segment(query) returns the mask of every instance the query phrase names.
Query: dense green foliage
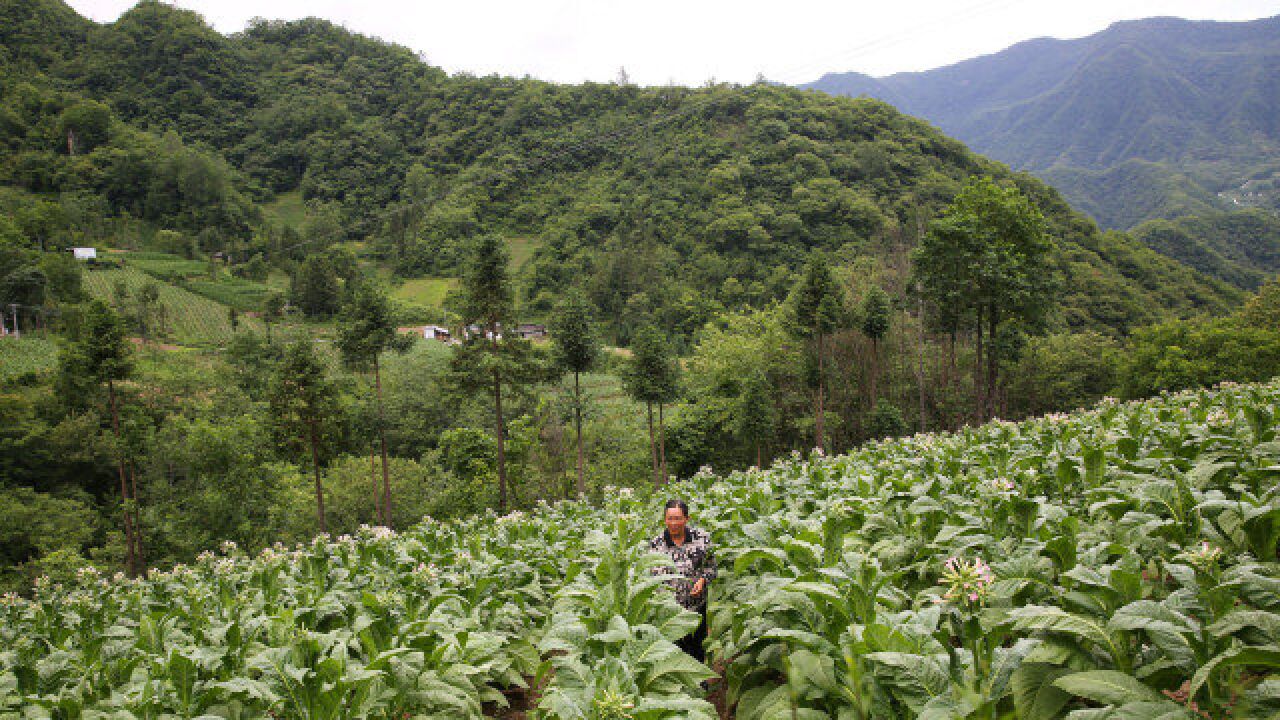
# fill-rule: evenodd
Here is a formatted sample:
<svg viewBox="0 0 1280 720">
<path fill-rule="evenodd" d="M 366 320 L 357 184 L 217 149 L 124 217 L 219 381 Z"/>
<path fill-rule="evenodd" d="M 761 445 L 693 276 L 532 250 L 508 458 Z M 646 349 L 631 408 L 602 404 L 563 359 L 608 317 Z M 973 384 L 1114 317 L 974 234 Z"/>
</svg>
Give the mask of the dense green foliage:
<svg viewBox="0 0 1280 720">
<path fill-rule="evenodd" d="M 941 218 L 935 221 L 913 255 L 918 290 L 933 302 L 948 333 L 972 326 L 976 333 L 976 361 L 984 366 L 978 396 L 978 418 L 985 419 L 993 409 L 1000 363 L 1008 351 L 1001 335 L 1041 325 L 1057 292 L 1047 264 L 1054 242 L 1045 235 L 1043 215 L 1014 188 L 1000 188 L 984 177 L 966 186 Z"/>
<path fill-rule="evenodd" d="M 1106 227 L 1127 228 L 1147 219 L 1169 218 L 1244 205 L 1280 211 L 1280 128 L 1273 120 L 1280 112 L 1272 78 L 1280 17 L 1235 23 L 1194 21 L 1163 17 L 1117 23 L 1094 35 L 1074 40 L 1037 39 L 1019 43 L 1001 52 L 925 72 L 871 78 L 854 73 L 828 75 L 806 87 L 848 95 L 864 94 L 889 101 L 904 111 L 927 119 L 981 152 L 1048 179 L 1075 205 Z"/>
<path fill-rule="evenodd" d="M 1131 236 L 1160 253 L 1176 259 L 1208 275 L 1240 287 L 1252 290 L 1280 272 L 1280 216 L 1259 210 L 1229 213 L 1212 213 L 1172 220 L 1156 220 L 1141 224 L 1131 231 Z"/>
<path fill-rule="evenodd" d="M 1136 718 L 1270 718 L 1280 705 L 1274 674 L 1278 666 L 1280 507 L 1275 483 L 1280 385 L 1224 387 L 1126 405 L 1110 402 L 1086 413 L 878 443 L 849 456 L 799 458 L 724 478 L 703 472 L 673 490 L 690 500 L 697 524 L 713 533 L 723 570 L 711 587 L 711 660 L 724 668 L 725 701 L 739 718 Z M 50 712 L 233 717 L 272 715 L 317 718 L 482 717 L 516 697 L 537 703 L 532 716 L 552 720 L 636 717 L 708 720 L 716 716 L 696 684 L 715 675 L 672 644 L 697 623 L 648 571 L 666 560 L 646 553 L 644 540 L 660 529 L 657 493 L 608 492 L 598 503 L 541 504 L 533 512 L 424 523 L 401 535 L 379 528 L 249 555 L 234 545 L 144 581 L 110 578 L 90 569 L 40 584 L 31 600 L 5 596 L 0 607 L 0 711 L 30 706 Z"/>
<path fill-rule="evenodd" d="M 1068 197 L 1075 207 L 1096 220 L 1101 226 L 1111 228 L 1131 228 L 1150 219 L 1175 218 L 1221 212 L 1221 203 L 1212 191 L 1198 184 L 1165 162 L 1130 159 L 1116 165 L 1095 170 L 1068 166 L 1056 166 L 1042 171 L 1041 176 Z"/>
</svg>

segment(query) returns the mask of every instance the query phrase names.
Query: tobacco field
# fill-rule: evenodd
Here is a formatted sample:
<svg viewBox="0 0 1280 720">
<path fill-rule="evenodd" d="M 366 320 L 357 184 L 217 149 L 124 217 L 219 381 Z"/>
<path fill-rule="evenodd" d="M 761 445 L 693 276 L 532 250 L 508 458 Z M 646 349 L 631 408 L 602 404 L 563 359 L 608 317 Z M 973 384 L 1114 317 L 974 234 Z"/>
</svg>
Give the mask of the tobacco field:
<svg viewBox="0 0 1280 720">
<path fill-rule="evenodd" d="M 231 545 L 141 581 L 85 569 L 74 586 L 38 585 L 30 596 L 0 598 L 0 718 L 289 718 L 298 720 L 509 717 L 581 720 L 737 717 L 746 720 L 1014 718 L 1092 720 L 1280 718 L 1280 440 L 1280 382 L 1165 395 L 1140 403 L 1105 402 L 1090 411 L 873 443 L 843 457 L 795 454 L 769 468 L 718 476 L 708 470 L 662 492 L 610 492 L 599 502 L 563 502 L 524 513 L 421 524 L 398 534 L 382 528 L 249 554 Z M 685 656 L 673 643 L 697 624 L 650 571 L 663 560 L 648 553 L 646 539 L 660 531 L 661 504 L 671 494 L 688 499 L 694 525 L 711 531 L 721 572 L 711 587 L 709 668 Z M 715 707 L 699 683 L 710 679 L 720 698 Z"/>
</svg>

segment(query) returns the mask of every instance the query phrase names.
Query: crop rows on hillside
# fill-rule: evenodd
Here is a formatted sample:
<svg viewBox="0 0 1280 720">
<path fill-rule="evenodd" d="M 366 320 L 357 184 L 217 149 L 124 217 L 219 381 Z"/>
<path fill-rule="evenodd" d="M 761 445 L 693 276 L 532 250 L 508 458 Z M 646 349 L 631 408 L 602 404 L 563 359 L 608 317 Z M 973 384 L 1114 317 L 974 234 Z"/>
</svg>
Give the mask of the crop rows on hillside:
<svg viewBox="0 0 1280 720">
<path fill-rule="evenodd" d="M 8 337 L 0 338 L 0 382 L 49 371 L 56 365 L 58 348 L 54 341 L 45 337 Z"/>
<path fill-rule="evenodd" d="M 801 457 L 720 479 L 707 471 L 672 489 L 690 500 L 694 522 L 716 538 L 722 572 L 712 589 L 710 658 L 723 677 L 723 696 L 739 718 L 1069 718 L 1073 719 L 1280 718 L 1280 564 L 1280 444 L 1276 438 L 1280 383 L 1168 395 L 1143 403 L 1105 403 L 1092 411 L 873 444 L 847 457 Z M 660 561 L 645 551 L 645 537 L 659 530 L 661 495 L 617 491 L 600 503 L 562 503 L 530 512 L 441 523 L 429 520 L 402 535 L 376 528 L 291 549 L 275 546 L 251 557 L 231 546 L 143 582 L 86 570 L 77 587 L 39 586 L 30 600 L 9 596 L 0 605 L 0 717 L 453 718 L 495 714 L 509 702 L 536 702 L 535 718 L 715 718 L 697 683 L 714 675 L 671 643 L 697 624 L 649 571 Z"/>
<path fill-rule="evenodd" d="M 184 345 L 207 345 L 220 344 L 230 340 L 234 332 L 229 319 L 227 307 L 213 300 L 156 279 L 140 269 L 132 267 L 96 269 L 85 273 L 84 286 L 93 297 L 110 301 L 114 299 L 116 282 L 123 282 L 133 296 L 148 282 L 154 282 L 159 290 L 159 303 L 166 309 L 165 321 L 170 332 L 170 339 Z M 253 318 L 243 317 L 240 322 L 260 330 L 260 322 Z"/>
</svg>

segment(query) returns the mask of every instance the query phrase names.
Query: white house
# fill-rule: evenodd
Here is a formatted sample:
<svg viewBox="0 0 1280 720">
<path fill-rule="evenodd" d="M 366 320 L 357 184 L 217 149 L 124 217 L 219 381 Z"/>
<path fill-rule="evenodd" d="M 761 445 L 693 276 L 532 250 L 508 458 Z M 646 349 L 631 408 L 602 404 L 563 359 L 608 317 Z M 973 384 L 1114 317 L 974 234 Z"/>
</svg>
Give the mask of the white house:
<svg viewBox="0 0 1280 720">
<path fill-rule="evenodd" d="M 399 333 L 420 336 L 425 339 L 446 342 L 451 342 L 451 334 L 448 329 L 442 326 L 434 325 L 402 327 L 397 328 Z"/>
<path fill-rule="evenodd" d="M 96 249 L 92 247 L 73 247 L 72 250 L 74 258 L 80 260 L 94 260 L 97 258 Z"/>
<path fill-rule="evenodd" d="M 448 329 L 442 326 L 432 325 L 427 325 L 422 327 L 423 339 L 438 340 L 443 342 L 447 342 L 451 339 L 451 335 Z"/>
</svg>

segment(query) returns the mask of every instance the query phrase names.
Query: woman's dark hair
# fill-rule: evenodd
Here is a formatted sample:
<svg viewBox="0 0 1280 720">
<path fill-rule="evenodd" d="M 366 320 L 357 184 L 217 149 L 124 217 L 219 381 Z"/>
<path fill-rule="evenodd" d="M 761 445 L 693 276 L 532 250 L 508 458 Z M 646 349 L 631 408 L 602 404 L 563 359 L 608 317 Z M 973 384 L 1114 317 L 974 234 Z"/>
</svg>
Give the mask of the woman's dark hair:
<svg viewBox="0 0 1280 720">
<path fill-rule="evenodd" d="M 686 518 L 689 516 L 689 512 L 688 505 L 682 500 L 678 498 L 673 498 L 668 500 L 664 508 L 664 516 L 666 511 L 675 508 L 680 509 Z"/>
</svg>

